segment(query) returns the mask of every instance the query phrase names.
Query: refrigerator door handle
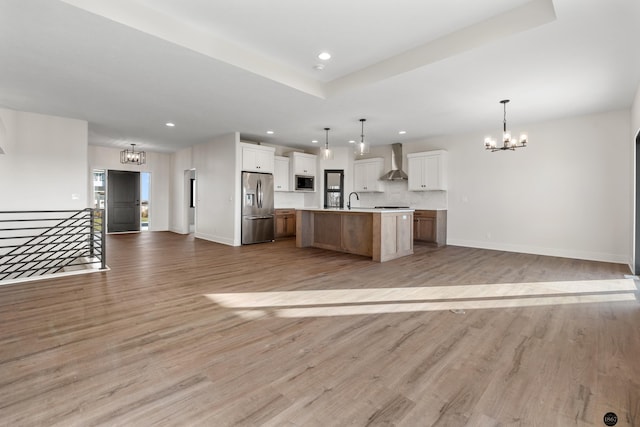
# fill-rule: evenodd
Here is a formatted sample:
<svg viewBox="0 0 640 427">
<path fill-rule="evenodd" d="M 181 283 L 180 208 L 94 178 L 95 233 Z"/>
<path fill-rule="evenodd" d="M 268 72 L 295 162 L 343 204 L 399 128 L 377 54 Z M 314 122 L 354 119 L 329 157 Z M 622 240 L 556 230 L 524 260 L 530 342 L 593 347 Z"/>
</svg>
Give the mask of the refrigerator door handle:
<svg viewBox="0 0 640 427">
<path fill-rule="evenodd" d="M 259 178 L 257 185 L 257 190 L 258 204 L 258 208 L 262 208 L 263 200 L 262 186 L 262 182 Z"/>
</svg>

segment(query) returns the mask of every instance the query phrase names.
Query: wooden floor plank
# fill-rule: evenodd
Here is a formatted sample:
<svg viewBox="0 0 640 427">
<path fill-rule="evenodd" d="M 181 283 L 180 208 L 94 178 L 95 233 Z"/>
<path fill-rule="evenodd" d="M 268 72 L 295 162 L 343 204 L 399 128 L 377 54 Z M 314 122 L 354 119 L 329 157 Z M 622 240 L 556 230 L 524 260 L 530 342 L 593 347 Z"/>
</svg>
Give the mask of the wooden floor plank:
<svg viewBox="0 0 640 427">
<path fill-rule="evenodd" d="M 622 265 L 449 246 L 444 248 L 416 245 L 414 255 L 380 264 L 363 257 L 312 248 L 297 249 L 293 240 L 232 248 L 172 233 L 152 232 L 107 237 L 110 271 L 0 287 L 0 417 L 5 425 L 262 425 L 285 426 L 368 425 L 517 425 L 600 426 L 605 412 L 616 412 L 620 426 L 640 425 L 640 309 L 635 282 L 623 279 L 628 269 Z"/>
</svg>

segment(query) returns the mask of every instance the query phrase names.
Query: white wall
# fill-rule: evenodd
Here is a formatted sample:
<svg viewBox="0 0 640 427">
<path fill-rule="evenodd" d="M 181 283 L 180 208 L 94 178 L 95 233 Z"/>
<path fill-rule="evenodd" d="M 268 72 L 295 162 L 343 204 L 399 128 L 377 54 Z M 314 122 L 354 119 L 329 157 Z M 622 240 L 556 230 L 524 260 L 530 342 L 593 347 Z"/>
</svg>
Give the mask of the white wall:
<svg viewBox="0 0 640 427">
<path fill-rule="evenodd" d="M 87 170 L 90 174 L 95 169 L 132 171 L 141 172 L 150 172 L 150 194 L 149 217 L 149 231 L 169 231 L 170 182 L 173 178 L 171 174 L 171 155 L 146 151 L 146 164 L 142 165 L 124 164 L 120 163 L 120 149 L 97 146 L 89 146 L 89 166 Z M 92 183 L 88 179 L 88 195 L 92 194 Z"/>
<path fill-rule="evenodd" d="M 630 189 L 629 198 L 630 202 L 632 205 L 632 214 L 630 220 L 631 224 L 630 225 L 632 231 L 631 235 L 630 250 L 631 258 L 629 264 L 632 272 L 636 272 L 635 259 L 635 252 L 634 237 L 636 233 L 635 215 L 636 217 L 635 206 L 636 194 L 637 190 L 635 185 L 636 181 L 636 152 L 637 148 L 636 141 L 636 137 L 640 131 L 640 85 L 637 90 L 631 110 L 631 120 L 630 139 L 629 143 L 631 147 L 630 165 L 632 172 L 632 184 Z"/>
<path fill-rule="evenodd" d="M 640 130 L 640 85 L 636 92 L 635 98 L 633 102 L 631 112 L 631 129 L 632 135 L 635 143 L 635 137 Z"/>
<path fill-rule="evenodd" d="M 190 147 L 171 154 L 171 173 L 170 184 L 171 188 L 170 217 L 170 223 L 169 230 L 181 234 L 189 233 L 187 222 L 187 207 L 185 204 L 186 197 L 185 176 L 185 171 L 190 170 L 194 167 L 193 160 L 193 149 Z M 196 172 L 196 180 L 197 178 L 197 170 Z"/>
<path fill-rule="evenodd" d="M 630 260 L 629 246 L 631 205 L 629 197 L 632 173 L 628 160 L 631 153 L 629 142 L 630 113 L 626 110 L 565 119 L 513 128 L 512 131 L 527 131 L 530 139 L 529 147 L 513 151 L 492 153 L 484 150 L 483 143 L 484 133 L 448 136 L 417 143 L 404 144 L 405 162 L 407 153 L 445 148 L 449 154 L 448 229 L 448 244 L 624 263 Z"/>
<path fill-rule="evenodd" d="M 5 154 L 0 156 L 0 210 L 68 210 L 83 209 L 89 206 L 86 192 L 87 172 L 87 139 L 88 125 L 86 121 L 18 111 L 0 108 L 0 120 L 1 144 Z"/>
<path fill-rule="evenodd" d="M 241 176 L 239 132 L 218 137 L 207 143 L 193 146 L 193 166 L 196 170 L 196 237 L 216 242 L 235 246 L 240 245 L 240 184 Z M 175 196 L 173 202 L 177 204 Z"/>
</svg>

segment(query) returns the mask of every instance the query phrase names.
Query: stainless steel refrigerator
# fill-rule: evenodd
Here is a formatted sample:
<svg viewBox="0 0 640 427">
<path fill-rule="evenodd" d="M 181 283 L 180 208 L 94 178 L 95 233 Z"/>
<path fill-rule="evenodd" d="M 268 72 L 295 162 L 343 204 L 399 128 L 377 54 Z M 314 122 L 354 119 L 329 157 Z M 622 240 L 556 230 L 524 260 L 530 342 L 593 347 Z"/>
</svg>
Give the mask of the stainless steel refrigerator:
<svg viewBox="0 0 640 427">
<path fill-rule="evenodd" d="M 242 236 L 242 244 L 249 244 L 265 242 L 269 242 L 274 240 L 274 195 L 273 174 L 249 172 L 242 172 L 242 224 L 241 228 Z"/>
</svg>

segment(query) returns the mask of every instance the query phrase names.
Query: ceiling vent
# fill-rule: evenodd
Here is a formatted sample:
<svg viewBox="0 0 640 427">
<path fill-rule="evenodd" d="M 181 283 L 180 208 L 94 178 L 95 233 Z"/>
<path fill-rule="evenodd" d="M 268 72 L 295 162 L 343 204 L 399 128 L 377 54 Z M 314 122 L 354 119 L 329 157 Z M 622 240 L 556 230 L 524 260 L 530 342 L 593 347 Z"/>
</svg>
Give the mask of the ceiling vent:
<svg viewBox="0 0 640 427">
<path fill-rule="evenodd" d="M 379 178 L 381 180 L 407 180 L 408 178 L 407 174 L 402 170 L 402 159 L 403 161 L 402 144 L 400 143 L 394 143 L 390 145 L 392 150 L 391 155 L 391 170 Z"/>
</svg>

